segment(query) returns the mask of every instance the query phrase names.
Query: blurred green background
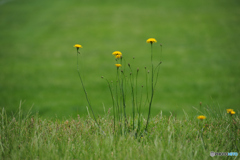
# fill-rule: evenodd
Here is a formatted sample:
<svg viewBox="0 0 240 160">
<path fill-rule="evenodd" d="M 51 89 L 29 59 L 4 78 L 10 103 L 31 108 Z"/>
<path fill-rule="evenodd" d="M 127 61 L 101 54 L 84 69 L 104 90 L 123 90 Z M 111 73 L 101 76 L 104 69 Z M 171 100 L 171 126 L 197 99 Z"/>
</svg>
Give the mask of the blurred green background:
<svg viewBox="0 0 240 160">
<path fill-rule="evenodd" d="M 106 112 L 112 105 L 110 94 L 106 81 L 100 78 L 104 76 L 109 80 L 115 80 L 116 72 L 115 61 L 112 52 L 118 50 L 122 52 L 127 63 L 131 63 L 133 69 L 140 68 L 139 82 L 145 80 L 144 67 L 149 66 L 150 56 L 150 44 L 145 43 L 148 38 L 156 38 L 158 43 L 154 44 L 154 51 L 155 59 L 161 58 L 162 63 L 152 109 L 152 115 L 156 115 L 161 111 L 168 116 L 171 112 L 179 116 L 183 116 L 183 109 L 190 114 L 196 112 L 191 106 L 199 107 L 200 102 L 205 106 L 211 106 L 223 109 L 229 108 L 238 109 L 240 105 L 240 51 L 240 2 L 236 0 L 197 0 L 193 1 L 187 0 L 173 0 L 169 1 L 159 0 L 150 0 L 146 1 L 140 0 L 127 1 L 95 0 L 70 0 L 66 1 L 60 0 L 0 0 L 0 107 L 6 109 L 10 115 L 17 111 L 20 101 L 24 102 L 22 106 L 25 112 L 33 105 L 32 111 L 37 112 L 44 117 L 74 117 L 78 114 L 82 116 L 87 116 L 87 103 L 77 72 L 77 63 L 76 48 L 72 47 L 77 43 L 82 45 L 80 61 L 80 65 L 85 85 L 96 114 L 103 115 L 105 106 Z M 161 55 L 159 44 L 163 44 L 163 51 Z M 147 106 L 143 111 L 147 115 Z"/>
</svg>

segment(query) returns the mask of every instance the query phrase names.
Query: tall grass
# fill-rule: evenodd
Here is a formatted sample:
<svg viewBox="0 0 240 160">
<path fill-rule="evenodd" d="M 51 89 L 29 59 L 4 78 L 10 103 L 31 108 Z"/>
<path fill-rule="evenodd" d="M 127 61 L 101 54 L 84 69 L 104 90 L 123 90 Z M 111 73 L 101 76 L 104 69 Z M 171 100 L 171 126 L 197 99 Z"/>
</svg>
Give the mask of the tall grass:
<svg viewBox="0 0 240 160">
<path fill-rule="evenodd" d="M 148 133 L 143 136 L 136 138 L 133 131 L 128 134 L 112 134 L 114 125 L 113 117 L 110 109 L 104 116 L 96 118 L 105 134 L 101 133 L 94 120 L 89 115 L 86 119 L 81 117 L 58 120 L 44 119 L 37 114 L 31 114 L 31 111 L 25 116 L 21 113 L 21 104 L 18 112 L 11 116 L 7 115 L 5 109 L 1 109 L 0 120 L 0 159 L 202 159 L 211 159 L 210 154 L 211 151 L 218 152 L 239 152 L 240 146 L 240 129 L 239 127 L 240 121 L 238 113 L 231 116 L 225 111 L 217 112 L 213 113 L 209 112 L 209 108 L 205 107 L 204 113 L 208 117 L 204 120 L 198 120 L 196 115 L 185 115 L 184 119 L 179 119 L 171 115 L 166 117 L 161 113 L 154 117 L 149 122 Z M 203 148 L 202 137 L 205 141 Z M 146 119 L 142 118 L 142 122 L 146 122 Z M 223 157 L 216 157 L 216 159 L 222 159 Z M 239 158 L 234 156 L 232 159 Z M 129 121 L 132 117 L 128 117 Z"/>
</svg>

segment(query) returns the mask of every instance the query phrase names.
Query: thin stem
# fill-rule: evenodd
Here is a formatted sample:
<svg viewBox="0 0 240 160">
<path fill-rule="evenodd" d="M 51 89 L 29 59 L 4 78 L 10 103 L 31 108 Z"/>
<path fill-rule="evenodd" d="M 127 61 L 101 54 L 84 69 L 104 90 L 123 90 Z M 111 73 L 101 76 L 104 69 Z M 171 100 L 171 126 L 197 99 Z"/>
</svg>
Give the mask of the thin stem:
<svg viewBox="0 0 240 160">
<path fill-rule="evenodd" d="M 135 104 L 137 109 L 138 115 L 139 116 L 138 119 L 139 121 L 140 115 L 140 107 L 139 109 L 140 106 L 138 105 L 138 101 L 137 97 L 138 99 L 137 92 L 138 94 L 137 87 L 137 82 L 138 76 L 139 68 L 137 68 L 136 78 L 135 87 L 136 92 L 136 96 L 135 101 L 136 99 Z M 140 125 L 138 120 L 138 124 L 136 125 L 138 125 L 137 130 L 136 137 L 139 129 L 139 125 Z"/>
<path fill-rule="evenodd" d="M 135 83 L 135 88 L 136 92 L 135 90 L 136 96 L 135 100 L 136 98 L 136 105 L 137 111 L 139 111 L 137 97 L 137 81 L 138 77 L 137 79 L 138 76 L 139 68 L 137 68 L 136 78 Z"/>
<path fill-rule="evenodd" d="M 111 94 L 113 106 L 113 110 L 114 122 L 114 133 L 115 131 L 115 106 L 113 94 L 110 83 L 109 82 L 106 78 L 105 80 L 107 81 L 109 89 Z"/>
<path fill-rule="evenodd" d="M 134 122 L 135 116 L 135 103 L 134 90 L 132 77 L 132 73 L 130 76 L 131 85 L 132 93 L 132 104 L 133 118 L 133 129 L 134 131 L 134 126 L 135 126 Z"/>
<path fill-rule="evenodd" d="M 159 67 L 161 65 L 162 62 L 160 61 L 159 64 L 155 68 L 154 73 L 156 69 L 158 69 L 157 71 L 156 80 L 154 85 L 154 89 L 156 87 L 158 76 L 159 75 L 159 69 L 161 68 Z M 162 45 L 159 46 L 161 47 L 161 52 L 160 52 L 160 55 L 162 55 Z M 161 59 L 160 59 L 161 60 Z"/>
<path fill-rule="evenodd" d="M 152 42 L 151 44 L 151 57 L 152 71 L 151 87 L 152 91 L 151 94 L 151 98 L 149 104 L 149 109 L 147 122 L 146 126 L 145 131 L 147 131 L 147 129 L 150 117 L 151 109 L 152 102 L 154 93 L 153 79 L 154 75 L 153 68 L 153 62 L 152 59 L 153 55 L 152 51 L 153 53 L 152 48 Z"/>
<path fill-rule="evenodd" d="M 119 69 L 117 66 L 117 74 L 116 87 L 116 97 L 117 109 L 117 113 L 119 121 L 120 122 L 121 122 L 121 118 L 120 109 L 119 102 L 118 89 L 118 85 L 120 88 L 120 84 L 119 80 L 120 82 L 119 75 Z"/>
<path fill-rule="evenodd" d="M 128 64 L 129 67 L 131 72 L 130 73 L 130 79 L 132 94 L 132 106 L 133 120 L 133 131 L 135 127 L 134 118 L 135 120 L 135 103 L 134 88 L 134 83 L 133 76 L 134 78 L 133 73 L 133 72 L 131 68 L 130 64 Z"/>
<path fill-rule="evenodd" d="M 141 111 L 141 106 L 142 102 L 141 104 L 142 100 L 142 90 L 143 86 L 142 85 L 141 91 L 140 102 L 139 107 L 138 118 L 138 122 L 137 135 L 140 130 L 141 125 L 140 127 L 141 124 L 141 118 L 140 120 L 141 114 L 140 115 Z"/>
<path fill-rule="evenodd" d="M 145 106 L 147 105 L 145 104 L 149 102 L 148 89 L 148 77 L 149 71 L 146 70 L 146 66 L 145 68 L 146 78 L 146 91 L 147 95 L 146 98 L 144 105 Z"/>
<path fill-rule="evenodd" d="M 98 124 L 95 116 L 92 108 L 88 97 L 87 92 L 84 86 L 83 80 L 82 80 L 78 65 L 78 52 L 77 54 L 77 69 L 80 80 L 85 94 L 88 104 L 91 110 L 95 121 L 99 128 L 100 128 L 99 124 Z"/>
<path fill-rule="evenodd" d="M 122 81 L 121 85 L 122 83 L 121 90 L 122 88 L 122 93 L 123 107 L 124 111 L 125 123 L 125 129 L 126 127 L 127 120 L 126 115 L 126 102 L 125 98 L 124 85 L 123 85 L 125 78 L 124 72 L 122 70 L 123 79 L 122 77 Z"/>
</svg>

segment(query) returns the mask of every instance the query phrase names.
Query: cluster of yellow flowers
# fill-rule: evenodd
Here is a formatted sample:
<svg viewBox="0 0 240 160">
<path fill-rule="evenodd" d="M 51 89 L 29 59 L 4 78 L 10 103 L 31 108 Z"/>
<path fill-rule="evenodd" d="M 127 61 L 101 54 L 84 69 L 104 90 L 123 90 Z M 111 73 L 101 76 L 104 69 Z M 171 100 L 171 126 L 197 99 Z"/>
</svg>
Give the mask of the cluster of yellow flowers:
<svg viewBox="0 0 240 160">
<path fill-rule="evenodd" d="M 233 109 L 227 109 L 227 113 L 231 114 L 231 115 L 235 114 L 235 110 L 234 112 Z"/>
<path fill-rule="evenodd" d="M 122 58 L 122 53 L 119 51 L 115 51 L 111 54 L 114 55 L 116 59 L 118 59 Z M 118 68 L 122 66 L 121 64 L 116 64 L 114 65 Z"/>
</svg>

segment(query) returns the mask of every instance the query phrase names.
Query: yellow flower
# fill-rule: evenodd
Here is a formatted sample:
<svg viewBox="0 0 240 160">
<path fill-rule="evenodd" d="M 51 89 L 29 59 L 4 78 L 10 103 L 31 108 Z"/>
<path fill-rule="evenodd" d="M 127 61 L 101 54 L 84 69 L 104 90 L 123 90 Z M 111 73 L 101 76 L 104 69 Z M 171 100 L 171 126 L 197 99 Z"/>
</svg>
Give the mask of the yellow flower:
<svg viewBox="0 0 240 160">
<path fill-rule="evenodd" d="M 114 65 L 118 68 L 122 66 L 121 64 L 116 64 Z"/>
<path fill-rule="evenodd" d="M 157 42 L 155 38 L 150 38 L 145 42 L 149 43 L 153 44 L 151 43 L 156 43 Z"/>
<path fill-rule="evenodd" d="M 122 55 L 123 54 L 119 51 L 114 51 L 112 54 L 116 56 L 118 55 Z"/>
<path fill-rule="evenodd" d="M 121 55 L 116 55 L 116 58 L 121 58 Z"/>
<path fill-rule="evenodd" d="M 232 110 L 230 113 L 231 115 L 235 114 L 235 111 Z"/>
<path fill-rule="evenodd" d="M 206 119 L 206 117 L 202 115 L 198 116 L 197 118 L 201 120 Z"/>
<path fill-rule="evenodd" d="M 75 44 L 74 47 L 78 48 L 76 49 L 82 48 L 82 46 L 78 44 Z"/>
<path fill-rule="evenodd" d="M 227 109 L 227 113 L 231 113 L 233 110 L 234 109 Z"/>
</svg>

